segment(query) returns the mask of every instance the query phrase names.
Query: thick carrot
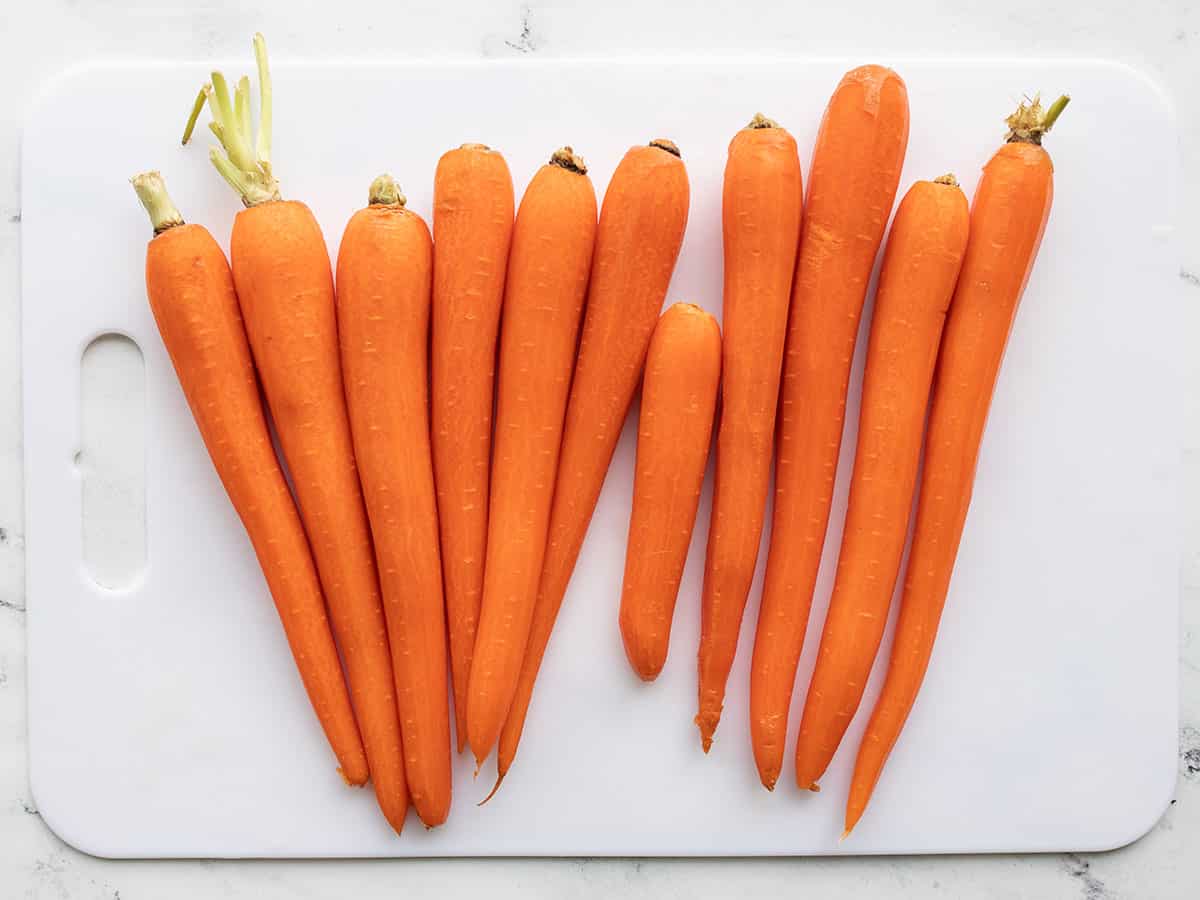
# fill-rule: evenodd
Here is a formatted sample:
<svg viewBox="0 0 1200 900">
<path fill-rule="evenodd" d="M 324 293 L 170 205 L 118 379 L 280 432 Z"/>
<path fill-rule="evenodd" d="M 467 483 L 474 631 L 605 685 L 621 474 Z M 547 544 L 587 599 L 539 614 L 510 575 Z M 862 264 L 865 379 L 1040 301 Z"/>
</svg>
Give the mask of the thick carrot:
<svg viewBox="0 0 1200 900">
<path fill-rule="evenodd" d="M 437 167 L 434 185 L 434 269 L 431 348 L 432 432 L 453 685 L 458 752 L 465 747 L 467 691 L 482 592 L 486 546 L 496 346 L 514 212 L 513 184 L 502 154 L 479 144 L 467 144 L 442 156 Z"/>
<path fill-rule="evenodd" d="M 906 88 L 898 74 L 880 66 L 864 66 L 845 74 L 827 107 L 814 150 L 786 339 L 777 428 L 775 501 L 767 565 L 752 662 L 750 700 L 752 734 L 761 781 L 769 787 L 776 782 L 782 763 L 789 708 L 827 525 L 842 432 L 847 387 L 860 316 L 870 275 L 894 200 L 907 143 L 909 118 Z M 732 663 L 741 614 L 719 624 L 722 637 L 719 675 Z M 702 715 L 715 721 L 723 698 L 724 679 L 713 679 L 712 691 L 702 706 Z"/>
<path fill-rule="evenodd" d="M 721 368 L 721 332 L 715 318 L 698 306 L 676 303 L 665 312 L 655 328 L 647 353 L 640 411 L 634 485 L 619 620 L 625 651 L 632 667 L 643 680 L 652 681 L 659 675 L 667 656 L 673 612 L 693 530 L 709 451 Z"/>
<path fill-rule="evenodd" d="M 668 140 L 657 140 L 648 145 L 631 148 L 616 169 L 606 191 L 600 217 L 585 318 L 568 409 L 550 527 L 536 605 L 517 690 L 500 741 L 498 769 L 502 779 L 516 754 L 537 674 L 641 374 L 649 342 L 665 298 L 686 227 L 689 198 L 687 174 L 676 146 Z"/>
<path fill-rule="evenodd" d="M 272 446 L 229 266 L 221 249 L 205 227 L 185 224 L 168 196 L 160 174 L 150 171 L 131 180 L 150 216 L 156 234 L 147 247 L 146 284 L 151 309 L 210 458 L 250 538 L 278 612 L 305 688 L 347 781 L 358 786 L 368 779 L 368 766 L 328 619 L 318 576 L 298 513 Z"/>
<path fill-rule="evenodd" d="M 332 270 L 321 229 L 305 204 L 281 199 L 270 162 L 270 84 L 261 34 L 255 37 L 261 96 L 261 122 L 256 150 L 250 149 L 247 79 L 238 84 L 236 105 L 231 105 L 224 79 L 216 72 L 206 93 L 226 155 L 213 148 L 210 155 L 219 172 L 241 196 L 246 208 L 236 216 L 231 237 L 232 271 L 249 341 L 288 468 L 327 601 L 334 632 L 340 647 L 375 789 L 385 816 L 397 831 L 402 825 L 407 793 L 388 637 L 369 527 L 358 478 L 340 366 Z"/>
<path fill-rule="evenodd" d="M 812 788 L 828 765 L 856 711 L 881 642 L 907 534 L 931 380 L 943 326 L 967 242 L 968 211 L 966 198 L 951 175 L 940 181 L 917 181 L 901 202 L 888 238 L 871 327 L 859 422 L 857 447 L 835 583 L 800 726 L 796 762 L 800 786 Z"/>
<path fill-rule="evenodd" d="M 698 662 L 698 705 L 704 712 L 706 695 L 719 683 L 721 694 L 728 671 L 724 644 L 718 633 L 720 623 L 741 621 L 756 566 L 766 511 L 777 401 L 802 209 L 802 180 L 796 142 L 786 130 L 759 115 L 730 142 L 723 192 L 724 278 L 723 314 L 725 330 L 721 420 L 718 433 L 715 481 L 702 599 L 702 631 Z M 720 707 L 713 716 L 710 702 L 706 716 L 696 716 L 705 753 L 709 750 Z"/>
<path fill-rule="evenodd" d="M 372 531 L 386 613 L 409 792 L 421 820 L 429 828 L 445 822 L 451 803 L 451 752 L 448 703 L 446 629 L 429 422 L 428 352 L 433 243 L 424 221 L 409 209 L 393 178 L 383 174 L 370 186 L 369 206 L 353 215 L 343 234 L 337 262 L 337 321 L 345 389 L 355 451 Z"/>
<path fill-rule="evenodd" d="M 495 745 L 516 688 L 541 573 L 565 411 L 596 232 L 596 196 L 582 160 L 565 147 L 537 172 L 524 194 L 514 225 L 503 311 L 497 396 L 497 414 L 483 599 L 469 686 L 467 713 L 468 741 L 479 765 Z"/>
<path fill-rule="evenodd" d="M 970 238 L 945 327 L 933 390 L 917 516 L 888 674 L 860 745 L 846 811 L 846 833 L 858 822 L 919 692 L 932 652 L 970 502 L 978 456 L 995 384 L 1017 308 L 1039 248 L 1053 198 L 1053 165 L 1040 143 L 1069 100 L 1063 96 L 1044 112 L 1036 100 L 1009 118 L 1009 140 L 986 164 L 970 211 Z"/>
</svg>

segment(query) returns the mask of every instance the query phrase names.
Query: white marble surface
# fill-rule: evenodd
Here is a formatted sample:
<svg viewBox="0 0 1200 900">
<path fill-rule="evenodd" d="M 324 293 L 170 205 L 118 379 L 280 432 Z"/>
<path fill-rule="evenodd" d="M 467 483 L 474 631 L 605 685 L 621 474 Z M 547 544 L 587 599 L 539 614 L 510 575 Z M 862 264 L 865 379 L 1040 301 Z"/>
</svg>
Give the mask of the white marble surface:
<svg viewBox="0 0 1200 900">
<path fill-rule="evenodd" d="M 262 28 L 281 57 L 366 56 L 630 55 L 713 50 L 810 55 L 842 54 L 885 61 L 891 56 L 1072 56 L 1116 58 L 1141 68 L 1166 86 L 1177 102 L 1184 162 L 1180 216 L 1180 277 L 1196 289 L 1186 317 L 1190 346 L 1200 334 L 1200 10 L 1185 2 L 1130 3 L 1117 0 L 1048 4 L 1043 0 L 1009 0 L 1005 3 L 873 0 L 818 9 L 791 3 L 722 0 L 697 10 L 681 0 L 584 2 L 420 2 L 315 4 L 304 0 L 49 0 L 39 3 L 5 0 L 0 12 L 0 277 L 0 898 L 231 898 L 448 896 L 487 891 L 491 896 L 672 897 L 811 894 L 823 897 L 1106 898 L 1194 896 L 1200 877 L 1200 665 L 1200 503 L 1187 503 L 1182 571 L 1181 734 L 1176 802 L 1152 833 L 1129 848 L 1096 856 L 984 857 L 742 861 L 588 860 L 112 863 L 83 856 L 60 843 L 41 823 L 27 789 L 25 732 L 25 645 L 18 340 L 20 207 L 18 139 L 23 110 L 40 83 L 75 60 L 172 56 L 187 59 L 245 54 L 248 34 Z M 1185 410 L 1185 488 L 1193 501 L 1200 492 L 1200 415 L 1190 403 Z M 122 97 L 111 100 L 114 129 L 96 140 L 119 140 Z M 1188 393 L 1200 383 L 1200 354 L 1192 354 Z"/>
</svg>

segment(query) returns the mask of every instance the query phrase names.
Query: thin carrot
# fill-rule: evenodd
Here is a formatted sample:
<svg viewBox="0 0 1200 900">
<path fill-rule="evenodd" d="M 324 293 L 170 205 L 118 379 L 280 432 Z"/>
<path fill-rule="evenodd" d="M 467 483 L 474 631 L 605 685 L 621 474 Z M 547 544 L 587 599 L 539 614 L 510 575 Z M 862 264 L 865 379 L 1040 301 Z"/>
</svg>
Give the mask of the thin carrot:
<svg viewBox="0 0 1200 900">
<path fill-rule="evenodd" d="M 721 366 L 721 332 L 714 317 L 696 305 L 676 303 L 665 312 L 655 328 L 647 354 L 640 412 L 634 487 L 619 618 L 624 647 L 631 665 L 643 680 L 652 681 L 659 675 L 667 656 L 673 613 L 695 521 L 710 446 Z"/>
<path fill-rule="evenodd" d="M 688 176 L 675 144 L 662 139 L 628 151 L 611 178 L 602 206 L 586 314 L 568 409 L 548 539 L 535 608 L 517 690 L 501 736 L 498 757 L 498 775 L 502 779 L 514 759 L 541 662 L 642 372 L 647 349 L 664 300 L 683 239 L 689 204 Z"/>
<path fill-rule="evenodd" d="M 251 540 L 309 698 L 339 762 L 342 775 L 350 784 L 361 785 L 369 778 L 367 762 L 326 613 L 324 597 L 301 522 L 271 442 L 229 266 L 213 236 L 202 226 L 183 223 L 157 171 L 133 177 L 133 187 L 150 215 L 155 235 L 147 247 L 146 282 L 150 307 L 211 460 Z"/>
<path fill-rule="evenodd" d="M 859 704 L 881 641 L 907 535 L 931 380 L 945 318 L 967 242 L 968 210 L 966 198 L 951 175 L 939 181 L 919 181 L 909 190 L 899 207 L 886 246 L 869 341 L 855 460 L 834 587 L 800 726 L 796 760 L 800 786 L 811 788 L 829 764 Z"/>
<path fill-rule="evenodd" d="M 775 502 L 767 564 L 751 669 L 750 710 L 756 761 L 763 785 L 774 786 L 782 764 L 789 708 L 825 535 L 840 445 L 849 373 L 867 286 L 895 196 L 907 142 L 909 120 L 906 87 L 897 73 L 879 66 L 863 66 L 844 75 L 825 112 L 814 153 L 790 310 L 778 415 Z M 731 660 L 740 622 L 732 618 L 721 625 L 725 659 Z M 713 689 L 701 711 L 712 717 L 719 714 L 725 681 L 714 679 Z"/>
<path fill-rule="evenodd" d="M 431 352 L 432 434 L 455 707 L 457 747 L 460 754 L 465 747 L 467 694 L 484 578 L 496 345 L 514 213 L 513 183 L 503 155 L 480 144 L 466 144 L 441 156 L 434 181 L 434 271 Z"/>
<path fill-rule="evenodd" d="M 377 796 L 387 820 L 399 831 L 407 805 L 401 738 L 387 634 L 369 527 L 358 478 L 340 368 L 333 279 L 328 253 L 319 225 L 307 205 L 281 199 L 270 161 L 271 89 L 262 35 L 254 36 L 260 86 L 261 121 L 256 144 L 250 136 L 248 79 L 238 82 L 236 104 L 231 104 L 224 78 L 216 72 L 204 92 L 214 118 L 214 130 L 228 155 L 213 147 L 209 155 L 221 175 L 239 193 L 246 208 L 235 217 L 231 240 L 231 260 L 234 280 L 253 356 L 293 482 L 301 513 L 328 604 L 330 619 L 342 654 Z M 184 140 L 188 138 L 198 110 L 194 110 Z"/>
<path fill-rule="evenodd" d="M 503 311 L 497 398 L 497 415 L 483 599 L 470 678 L 467 711 L 468 741 L 479 765 L 495 745 L 516 688 L 541 572 L 567 398 L 596 232 L 596 199 L 582 160 L 565 147 L 537 172 L 524 195 L 514 225 Z"/>
<path fill-rule="evenodd" d="M 719 635 L 720 628 L 740 625 L 757 562 L 769 487 L 775 417 L 802 210 L 802 178 L 796 143 L 788 131 L 758 114 L 730 143 L 723 192 L 724 276 L 723 314 L 725 329 L 721 420 L 718 433 L 715 481 L 702 599 L 702 632 L 698 662 L 698 704 L 703 711 L 714 682 L 723 687 L 732 659 L 732 644 Z M 709 703 L 706 715 L 696 715 L 705 753 L 709 750 L 720 707 L 715 716 Z"/>
<path fill-rule="evenodd" d="M 371 184 L 368 207 L 354 214 L 343 233 L 337 263 L 337 320 L 343 376 L 356 457 L 371 526 L 387 620 L 408 787 L 414 807 L 427 828 L 445 822 L 451 803 L 451 750 L 447 685 L 446 627 L 429 423 L 427 355 L 433 258 L 430 233 L 422 218 L 405 208 L 405 199 L 392 177 L 384 174 Z"/>
<path fill-rule="evenodd" d="M 888 757 L 906 721 L 927 670 L 970 503 L 978 455 L 999 370 L 1017 309 L 1040 246 L 1053 198 L 1053 164 L 1040 142 L 1069 102 L 1065 95 L 1044 111 L 1039 102 L 1021 106 L 1009 120 L 1009 140 L 986 164 L 970 211 L 970 238 L 945 327 L 933 388 L 926 451 L 914 534 L 887 678 L 860 745 L 846 811 L 846 834 L 859 822 Z"/>
</svg>

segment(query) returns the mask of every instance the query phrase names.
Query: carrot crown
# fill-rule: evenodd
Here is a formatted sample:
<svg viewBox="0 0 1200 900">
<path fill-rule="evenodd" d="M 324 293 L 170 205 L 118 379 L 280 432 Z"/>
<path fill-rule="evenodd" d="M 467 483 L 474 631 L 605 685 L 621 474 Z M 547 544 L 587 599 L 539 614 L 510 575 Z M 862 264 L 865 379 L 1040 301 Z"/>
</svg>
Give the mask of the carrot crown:
<svg viewBox="0 0 1200 900">
<path fill-rule="evenodd" d="M 385 173 L 374 179 L 369 188 L 369 205 L 379 205 L 404 207 L 406 203 L 406 197 L 402 192 L 399 185 L 392 175 Z"/>
<path fill-rule="evenodd" d="M 761 129 L 780 128 L 779 124 L 774 120 L 767 117 L 760 112 L 756 112 L 746 128 L 753 130 Z"/>
<path fill-rule="evenodd" d="M 1017 110 L 1005 120 L 1010 129 L 1005 142 L 1024 142 L 1040 145 L 1043 137 L 1053 126 L 1070 101 L 1069 95 L 1063 95 L 1053 102 L 1049 108 L 1044 109 L 1041 104 L 1039 95 L 1035 95 L 1031 102 L 1020 102 Z"/>
<path fill-rule="evenodd" d="M 549 163 L 579 174 L 587 174 L 587 167 L 582 157 L 575 153 L 570 146 L 565 146 L 553 152 Z"/>
<path fill-rule="evenodd" d="M 150 171 L 133 176 L 130 181 L 140 201 L 149 215 L 155 236 L 170 228 L 185 224 L 182 216 L 169 197 L 161 174 L 157 171 Z"/>
<path fill-rule="evenodd" d="M 219 142 L 220 148 L 210 147 L 210 159 L 220 174 L 238 193 L 247 207 L 281 198 L 270 160 L 272 117 L 272 93 L 265 41 L 261 34 L 255 34 L 253 41 L 259 85 L 259 121 L 257 137 L 253 134 L 250 106 L 250 85 L 248 77 L 243 76 L 237 83 L 232 100 L 224 74 L 217 71 L 211 72 L 211 81 L 202 87 L 194 103 L 183 134 L 182 144 L 189 142 L 201 111 L 207 103 L 212 117 L 209 127 Z"/>
</svg>

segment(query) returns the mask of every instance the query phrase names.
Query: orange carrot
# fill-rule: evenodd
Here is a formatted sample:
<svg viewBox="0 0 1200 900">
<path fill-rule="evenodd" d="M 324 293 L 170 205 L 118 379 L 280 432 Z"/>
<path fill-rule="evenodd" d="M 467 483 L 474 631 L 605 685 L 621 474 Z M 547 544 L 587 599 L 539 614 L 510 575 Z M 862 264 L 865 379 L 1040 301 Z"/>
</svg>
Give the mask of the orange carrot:
<svg viewBox="0 0 1200 900">
<path fill-rule="evenodd" d="M 466 144 L 441 156 L 434 181 L 434 267 L 431 357 L 433 453 L 439 509 L 458 752 L 465 747 L 467 693 L 484 577 L 496 345 L 514 212 L 513 182 L 503 156 L 480 144 Z"/>
<path fill-rule="evenodd" d="M 699 651 L 699 705 L 703 715 L 696 716 L 705 753 L 709 750 L 718 715 L 704 699 L 717 684 L 722 695 L 734 644 L 717 633 L 723 627 L 739 628 L 756 566 L 766 510 L 776 408 L 802 210 L 801 170 L 794 137 L 770 120 L 758 115 L 731 142 L 725 173 L 723 204 L 723 225 L 725 257 L 723 311 L 725 330 L 721 421 L 718 434 L 714 489 L 702 600 L 702 634 Z"/>
<path fill-rule="evenodd" d="M 325 609 L 325 602 L 303 527 L 272 446 L 229 266 L 216 241 L 202 225 L 185 225 L 157 172 L 148 172 L 131 180 L 150 216 L 156 234 L 147 247 L 146 284 L 151 309 L 210 458 L 250 538 L 278 612 L 307 693 L 348 782 L 359 786 L 368 779 L 368 766 Z"/>
<path fill-rule="evenodd" d="M 405 208 L 405 200 L 393 178 L 383 174 L 370 186 L 369 206 L 353 215 L 344 232 L 337 261 L 337 321 L 346 396 L 357 461 L 372 531 L 386 613 L 409 792 L 421 820 L 429 828 L 445 822 L 451 802 L 451 751 L 448 703 L 446 629 L 438 538 L 438 520 L 430 441 L 427 355 L 433 258 L 430 232 L 421 218 Z"/>
<path fill-rule="evenodd" d="M 967 200 L 951 175 L 937 182 L 917 181 L 901 202 L 888 238 L 870 333 L 854 466 L 834 588 L 800 725 L 796 759 L 799 785 L 812 788 L 828 765 L 856 711 L 881 642 L 907 534 L 931 380 L 943 326 L 967 242 L 968 216 Z"/>
<path fill-rule="evenodd" d="M 782 762 L 789 706 L 826 530 L 841 439 L 849 374 L 865 292 L 895 196 L 907 142 L 909 120 L 906 87 L 896 72 L 877 66 L 864 66 L 845 74 L 826 109 L 815 147 L 792 296 L 778 414 L 775 501 L 766 572 L 752 662 L 750 700 L 751 728 L 760 778 L 768 788 L 776 782 Z M 733 616 L 718 627 L 724 649 L 720 659 L 732 662 L 739 623 Z M 714 723 L 723 699 L 724 679 L 715 679 L 701 714 Z"/>
<path fill-rule="evenodd" d="M 479 765 L 495 745 L 515 691 L 531 620 L 544 553 L 566 404 L 596 231 L 596 196 L 582 160 L 565 147 L 537 172 L 524 195 L 514 225 L 503 311 L 497 398 L 497 417 L 483 598 L 469 685 L 467 720 L 468 741 Z"/>
<path fill-rule="evenodd" d="M 665 297 L 683 239 L 689 203 L 688 177 L 675 144 L 659 139 L 648 146 L 629 149 L 613 175 L 605 195 L 598 230 L 584 325 L 568 409 L 550 527 L 534 616 L 521 670 L 519 685 L 500 740 L 498 771 L 502 779 L 515 756 L 540 665 L 641 374 L 649 342 Z"/>
<path fill-rule="evenodd" d="M 625 650 L 632 667 L 643 680 L 652 681 L 659 675 L 667 656 L 673 612 L 691 538 L 709 452 L 721 365 L 721 332 L 715 318 L 698 306 L 676 303 L 663 314 L 655 328 L 647 354 L 640 412 L 634 488 L 619 618 Z"/>
<path fill-rule="evenodd" d="M 241 196 L 246 208 L 236 216 L 231 237 L 232 272 L 253 356 L 278 434 L 327 601 L 334 633 L 340 646 L 374 785 L 382 810 L 395 830 L 400 830 L 407 805 L 401 737 L 387 633 L 367 516 L 359 484 L 341 375 L 332 271 L 324 239 L 315 217 L 304 203 L 281 200 L 270 162 L 271 93 L 262 35 L 254 37 L 260 84 L 261 124 L 255 149 L 251 150 L 248 80 L 239 82 L 235 104 L 231 104 L 224 78 L 217 72 L 200 96 L 209 103 L 226 156 L 213 147 L 209 156 L 220 173 Z M 199 101 L 183 137 L 186 142 L 203 103 Z"/>
<path fill-rule="evenodd" d="M 888 674 L 860 745 L 846 812 L 846 833 L 858 822 L 916 698 L 928 666 L 970 502 L 979 450 L 998 373 L 1018 305 L 1036 257 L 1051 207 L 1053 192 L 1053 166 L 1040 141 L 1069 102 L 1063 96 L 1044 112 L 1036 100 L 1010 117 L 1008 142 L 986 163 L 970 212 L 970 238 L 946 324 L 934 383 L 917 517 Z"/>
</svg>

